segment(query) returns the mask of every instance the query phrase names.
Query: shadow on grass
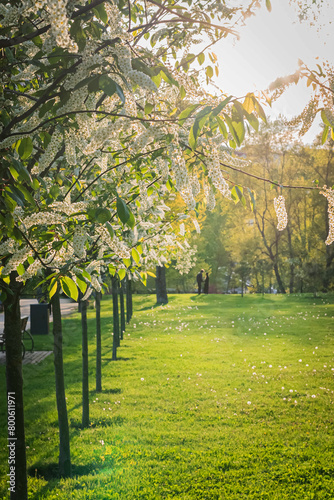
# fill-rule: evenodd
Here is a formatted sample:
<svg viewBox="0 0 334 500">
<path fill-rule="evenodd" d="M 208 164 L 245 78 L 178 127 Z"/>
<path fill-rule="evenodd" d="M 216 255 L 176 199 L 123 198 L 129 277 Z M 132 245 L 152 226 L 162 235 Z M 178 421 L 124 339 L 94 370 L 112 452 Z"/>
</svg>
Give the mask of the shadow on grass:
<svg viewBox="0 0 334 500">
<path fill-rule="evenodd" d="M 90 420 L 90 424 L 88 428 L 105 427 L 107 427 L 120 426 L 124 424 L 125 420 L 123 417 L 119 416 L 114 416 L 116 417 L 108 417 L 94 418 Z M 82 424 L 80 420 L 74 419 L 70 419 L 70 426 L 71 428 L 83 430 Z"/>
<path fill-rule="evenodd" d="M 60 479 L 58 463 L 42 464 L 41 462 L 37 462 L 30 467 L 27 472 L 30 477 L 40 478 L 39 479 L 43 478 L 47 481 L 55 480 Z M 91 465 L 78 465 L 72 464 L 72 477 L 79 476 L 87 475 L 96 469 Z M 49 488 L 46 486 L 47 490 Z"/>
<path fill-rule="evenodd" d="M 28 474 L 29 476 L 48 481 L 48 483 L 32 496 L 28 498 L 32 500 L 39 500 L 42 496 L 47 494 L 53 491 L 54 487 L 58 485 L 60 478 L 59 472 L 59 468 L 57 463 L 52 463 L 45 465 L 38 462 L 32 466 L 28 470 Z M 93 465 L 78 465 L 72 464 L 72 473 L 71 477 L 74 478 L 82 476 L 86 476 L 95 472 L 98 468 Z"/>
<path fill-rule="evenodd" d="M 162 307 L 176 300 L 177 298 L 177 296 L 173 295 L 175 296 L 169 296 L 168 298 L 168 302 L 166 303 L 161 304 L 155 303 L 155 304 L 151 306 L 147 306 L 137 310 L 140 311 L 145 311 Z"/>
</svg>

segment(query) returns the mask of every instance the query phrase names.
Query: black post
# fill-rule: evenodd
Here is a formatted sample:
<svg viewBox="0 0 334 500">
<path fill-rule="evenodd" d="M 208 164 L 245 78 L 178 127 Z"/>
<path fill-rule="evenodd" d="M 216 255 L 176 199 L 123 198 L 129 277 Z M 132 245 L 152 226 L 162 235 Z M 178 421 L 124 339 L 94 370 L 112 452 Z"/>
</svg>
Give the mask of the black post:
<svg viewBox="0 0 334 500">
<path fill-rule="evenodd" d="M 168 300 L 166 284 L 165 267 L 163 266 L 156 266 L 156 292 L 157 304 L 167 304 Z"/>
</svg>

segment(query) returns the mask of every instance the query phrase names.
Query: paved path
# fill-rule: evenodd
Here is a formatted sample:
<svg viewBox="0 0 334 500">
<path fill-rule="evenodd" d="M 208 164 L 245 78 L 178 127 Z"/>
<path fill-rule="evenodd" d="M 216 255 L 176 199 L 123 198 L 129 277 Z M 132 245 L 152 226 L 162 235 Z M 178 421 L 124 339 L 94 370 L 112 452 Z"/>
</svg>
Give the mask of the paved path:
<svg viewBox="0 0 334 500">
<path fill-rule="evenodd" d="M 27 325 L 27 329 L 31 328 L 30 327 L 30 304 L 38 304 L 37 299 L 21 299 L 20 302 L 21 317 L 25 316 L 29 316 L 28 324 Z M 61 312 L 63 316 L 71 313 L 72 312 L 77 311 L 78 307 L 77 303 L 71 301 L 71 299 L 60 299 L 61 308 Z M 4 326 L 4 313 L 0 313 L 0 332 L 3 332 Z M 52 313 L 50 316 L 50 322 L 52 322 Z"/>
</svg>

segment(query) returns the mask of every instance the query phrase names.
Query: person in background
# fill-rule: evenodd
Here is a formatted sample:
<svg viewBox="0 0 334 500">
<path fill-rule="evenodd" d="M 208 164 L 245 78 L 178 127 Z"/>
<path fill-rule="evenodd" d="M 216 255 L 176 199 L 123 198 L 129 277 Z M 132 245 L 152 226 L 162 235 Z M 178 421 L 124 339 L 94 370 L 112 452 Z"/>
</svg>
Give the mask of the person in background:
<svg viewBox="0 0 334 500">
<path fill-rule="evenodd" d="M 201 294 L 201 290 L 202 284 L 204 280 L 203 279 L 203 275 L 204 271 L 203 269 L 197 274 L 196 281 L 197 279 L 198 289 L 198 294 Z"/>
<path fill-rule="evenodd" d="M 208 272 L 204 273 L 206 274 L 204 282 L 204 287 L 203 292 L 206 294 L 210 293 L 209 292 L 209 276 Z"/>
</svg>

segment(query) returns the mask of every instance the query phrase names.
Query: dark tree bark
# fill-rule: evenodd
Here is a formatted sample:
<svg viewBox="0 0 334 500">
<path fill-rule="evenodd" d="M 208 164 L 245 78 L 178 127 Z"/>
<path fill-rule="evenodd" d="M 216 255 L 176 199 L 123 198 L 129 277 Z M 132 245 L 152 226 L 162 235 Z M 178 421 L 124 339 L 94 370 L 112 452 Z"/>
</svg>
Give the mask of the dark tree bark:
<svg viewBox="0 0 334 500">
<path fill-rule="evenodd" d="M 131 318 L 130 317 L 129 300 L 129 280 L 127 276 L 126 275 L 125 281 L 126 303 L 126 322 L 129 323 Z"/>
<path fill-rule="evenodd" d="M 117 348 L 119 345 L 119 323 L 118 300 L 118 278 L 114 275 L 112 278 L 112 287 L 113 309 L 113 345 L 112 360 L 116 360 L 117 358 Z"/>
<path fill-rule="evenodd" d="M 294 260 L 294 254 L 292 240 L 291 230 L 288 223 L 287 229 L 288 243 L 290 262 L 290 273 L 289 290 L 290 294 L 292 294 L 294 290 L 295 267 Z"/>
<path fill-rule="evenodd" d="M 275 276 L 278 284 L 279 292 L 283 294 L 285 294 L 286 293 L 285 288 L 280 275 L 277 262 L 275 262 L 273 267 L 274 267 Z"/>
<path fill-rule="evenodd" d="M 22 363 L 21 325 L 20 314 L 20 306 L 19 301 L 22 284 L 16 282 L 16 273 L 11 273 L 9 288 L 12 293 L 7 292 L 7 297 L 4 302 L 4 306 L 5 322 L 4 326 L 6 346 L 6 372 L 7 390 L 8 418 L 10 418 L 10 412 L 14 411 L 15 417 L 9 422 L 13 422 L 13 426 L 8 425 L 8 440 L 7 442 L 10 461 L 13 457 L 13 463 L 9 465 L 8 476 L 11 500 L 27 500 L 27 483 L 26 460 L 25 432 L 24 419 L 23 390 Z M 11 465 L 14 469 L 10 469 Z"/>
<path fill-rule="evenodd" d="M 166 304 L 168 303 L 168 299 L 166 285 L 165 267 L 163 266 L 156 266 L 156 292 L 157 304 Z"/>
<path fill-rule="evenodd" d="M 82 395 L 83 399 L 82 416 L 82 427 L 85 428 L 89 426 L 89 381 L 88 358 L 88 339 L 87 316 L 87 301 L 81 301 L 81 309 L 82 331 Z"/>
<path fill-rule="evenodd" d="M 131 281 L 127 276 L 126 281 L 126 307 L 127 319 L 127 323 L 129 323 L 132 317 L 132 283 Z"/>
<path fill-rule="evenodd" d="M 130 313 L 130 320 L 132 319 L 133 313 L 133 295 L 132 286 L 132 282 L 130 279 L 129 286 L 130 284 L 129 291 L 129 297 Z"/>
<path fill-rule="evenodd" d="M 63 477 L 71 477 L 71 472 L 70 439 L 69 432 L 68 418 L 65 391 L 63 360 L 63 343 L 60 302 L 59 291 L 57 291 L 52 298 L 53 319 L 54 357 L 56 396 L 58 417 L 59 437 L 59 474 Z"/>
<path fill-rule="evenodd" d="M 123 334 L 125 331 L 125 316 L 124 297 L 124 285 L 123 287 L 124 282 L 122 280 L 120 283 L 120 317 L 121 321 L 120 336 L 121 340 L 123 340 Z"/>
<path fill-rule="evenodd" d="M 102 296 L 101 292 L 96 292 L 96 350 L 96 392 L 102 392 L 102 364 L 101 357 L 102 353 L 101 344 L 101 320 L 100 316 L 101 304 L 101 296 Z"/>
</svg>

